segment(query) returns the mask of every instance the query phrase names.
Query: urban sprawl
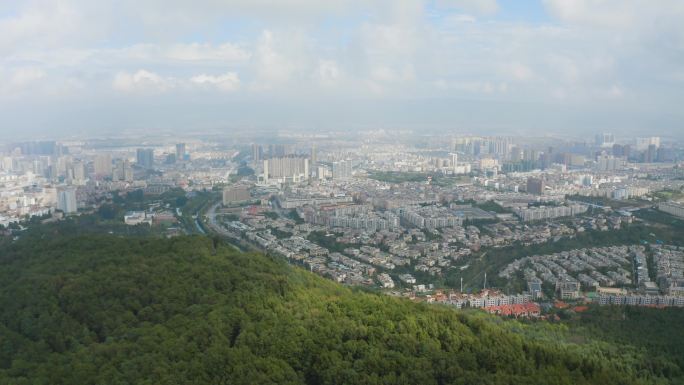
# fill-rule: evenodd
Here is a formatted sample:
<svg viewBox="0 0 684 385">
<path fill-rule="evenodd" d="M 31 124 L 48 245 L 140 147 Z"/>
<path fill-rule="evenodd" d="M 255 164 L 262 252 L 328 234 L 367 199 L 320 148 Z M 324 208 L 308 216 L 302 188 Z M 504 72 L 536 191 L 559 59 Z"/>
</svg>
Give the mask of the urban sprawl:
<svg viewBox="0 0 684 385">
<path fill-rule="evenodd" d="M 262 250 L 336 281 L 351 285 L 360 285 L 420 301 L 486 309 L 492 313 L 522 317 L 537 317 L 552 301 L 643 306 L 684 306 L 684 247 L 661 240 L 655 232 L 642 239 L 622 239 L 619 235 L 640 224 L 665 227 L 684 221 L 684 147 L 676 141 L 660 137 L 617 138 L 612 134 L 599 134 L 590 141 L 556 139 L 464 136 L 434 136 L 376 130 L 353 135 L 345 133 L 252 136 L 245 134 L 229 139 L 111 139 L 7 143 L 0 158 L 0 229 L 9 236 L 26 228 L 33 221 L 51 222 L 82 215 L 99 215 L 128 226 L 149 226 L 168 236 L 197 232 L 218 234 L 243 250 Z M 605 244 L 579 245 L 543 253 L 544 247 L 591 236 L 607 240 Z M 503 264 L 482 268 L 483 261 L 499 252 L 510 256 Z M 118 203 L 126 212 L 106 217 L 107 206 Z M 191 207 L 186 203 L 208 196 L 206 201 Z M 173 194 L 181 198 L 176 202 L 162 199 Z M 532 250 L 526 254 L 514 254 L 513 250 Z M 139 205 L 127 205 L 135 196 Z"/>
</svg>

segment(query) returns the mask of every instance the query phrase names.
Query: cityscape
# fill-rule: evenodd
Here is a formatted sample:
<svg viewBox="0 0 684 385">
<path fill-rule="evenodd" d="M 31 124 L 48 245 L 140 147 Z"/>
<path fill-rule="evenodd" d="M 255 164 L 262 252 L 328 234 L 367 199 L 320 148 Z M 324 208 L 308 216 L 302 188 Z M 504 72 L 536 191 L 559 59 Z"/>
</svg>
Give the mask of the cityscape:
<svg viewBox="0 0 684 385">
<path fill-rule="evenodd" d="M 390 295 L 464 305 L 462 300 L 482 291 L 493 297 L 504 292 L 524 298 L 521 303 L 567 300 L 609 304 L 684 306 L 684 250 L 653 233 L 621 242 L 610 236 L 644 224 L 653 226 L 684 219 L 684 146 L 675 140 L 657 137 L 620 138 L 611 133 L 598 133 L 592 141 L 529 138 L 419 135 L 408 132 L 396 135 L 379 130 L 354 136 L 336 133 L 294 137 L 279 134 L 274 141 L 190 139 L 179 144 L 163 139 L 125 140 L 48 141 L 9 143 L 3 152 L 0 224 L 10 233 L 37 219 L 45 223 L 93 213 L 128 226 L 152 228 L 168 237 L 196 233 L 219 234 L 242 248 L 276 255 L 336 282 L 371 287 Z M 608 234 L 596 247 L 571 248 L 551 254 L 536 253 L 513 260 L 498 270 L 472 264 L 492 250 L 523 247 L 531 250 L 561 241 L 580 240 L 592 233 Z M 130 196 L 141 197 L 134 207 L 122 206 L 127 210 L 107 218 L 109 206 Z M 196 212 L 187 213 L 176 202 L 161 204 L 169 194 L 186 201 L 203 200 Z M 678 241 L 677 226 L 662 236 Z M 479 308 L 477 295 L 465 303 Z"/>
<path fill-rule="evenodd" d="M 684 384 L 684 39 L 684 0 L 195 0 L 0 0 L 0 385 L 673 385 Z"/>
</svg>

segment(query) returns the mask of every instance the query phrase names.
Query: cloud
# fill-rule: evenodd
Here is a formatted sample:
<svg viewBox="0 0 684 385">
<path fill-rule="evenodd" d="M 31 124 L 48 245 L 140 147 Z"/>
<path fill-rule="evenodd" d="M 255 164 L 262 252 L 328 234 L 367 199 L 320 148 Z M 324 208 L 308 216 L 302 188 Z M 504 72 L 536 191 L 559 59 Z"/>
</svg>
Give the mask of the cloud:
<svg viewBox="0 0 684 385">
<path fill-rule="evenodd" d="M 141 69 L 134 73 L 122 72 L 117 73 L 112 83 L 112 86 L 115 90 L 125 92 L 164 92 L 174 87 L 176 82 L 173 78 L 165 78 L 153 72 Z"/>
<path fill-rule="evenodd" d="M 533 73 L 531 69 L 527 66 L 517 62 L 515 62 L 509 65 L 509 70 L 515 80 L 522 81 L 526 81 L 532 79 Z"/>
<path fill-rule="evenodd" d="M 564 21 L 591 25 L 623 28 L 635 23 L 639 15 L 635 6 L 643 1 L 621 0 L 544 0 L 545 5 L 552 15 Z"/>
<path fill-rule="evenodd" d="M 173 77 L 165 77 L 150 71 L 141 69 L 133 73 L 122 71 L 117 73 L 112 82 L 112 88 L 119 92 L 144 94 L 149 93 L 159 93 L 174 90 L 188 90 L 193 88 L 208 89 L 213 89 L 225 92 L 232 92 L 240 89 L 240 80 L 237 73 L 233 72 L 229 72 L 219 75 L 213 75 L 203 74 L 195 75 L 185 79 Z"/>
<path fill-rule="evenodd" d="M 25 97 L 42 88 L 47 80 L 47 73 L 42 69 L 34 67 L 28 67 L 6 68 L 0 66 L 0 99 L 15 99 Z"/>
<path fill-rule="evenodd" d="M 625 92 L 621 86 L 617 85 L 613 85 L 609 88 L 608 93 L 608 95 L 613 98 L 621 98 L 625 96 Z"/>
<path fill-rule="evenodd" d="M 468 12 L 474 12 L 480 14 L 491 14 L 495 13 L 499 10 L 499 6 L 496 0 L 437 0 L 437 5 L 441 7 L 452 8 L 456 8 L 464 10 Z"/>
<path fill-rule="evenodd" d="M 335 61 L 331 60 L 327 60 L 319 59 L 318 66 L 315 75 L 315 77 L 319 84 L 323 86 L 332 86 L 338 84 L 341 76 L 341 71 L 338 65 Z"/>
<path fill-rule="evenodd" d="M 441 84 L 440 86 L 473 94 L 487 95 L 488 94 L 502 94 L 508 92 L 508 84 L 505 82 L 496 83 L 491 81 L 485 81 L 481 82 L 475 81 L 467 81 L 465 82 L 455 82 L 447 85 Z"/>
<path fill-rule="evenodd" d="M 230 92 L 239 89 L 240 85 L 240 80 L 238 76 L 235 72 L 229 72 L 223 75 L 213 76 L 204 74 L 193 76 L 190 80 L 190 82 L 196 85 L 205 86 L 209 86 L 214 87 L 222 91 Z"/>
<path fill-rule="evenodd" d="M 226 42 L 226 43 L 215 45 L 208 43 L 197 43 L 183 44 L 179 43 L 166 45 L 154 44 L 137 44 L 117 50 L 109 50 L 112 54 L 134 60 L 161 61 L 198 62 L 213 62 L 230 63 L 243 62 L 250 59 L 251 53 L 236 44 Z"/>
<path fill-rule="evenodd" d="M 252 90 L 269 90 L 289 82 L 299 73 L 304 72 L 305 68 L 310 66 L 310 63 L 306 63 L 309 59 L 309 54 L 305 51 L 303 37 L 300 32 L 294 31 L 282 32 L 278 34 L 270 30 L 263 30 L 255 46 L 252 64 L 255 75 L 255 79 L 252 85 Z"/>
<path fill-rule="evenodd" d="M 371 80 L 378 82 L 388 83 L 407 82 L 415 79 L 414 67 L 410 65 L 405 65 L 398 68 L 383 65 L 373 66 L 371 73 Z"/>
<path fill-rule="evenodd" d="M 661 31 L 678 32 L 681 39 L 682 26 L 681 21 L 684 16 L 684 2 L 677 0 L 660 0 L 656 1 L 648 0 L 544 0 L 544 5 L 550 14 L 564 22 L 593 27 L 619 29 L 624 31 L 629 30 L 642 34 L 648 31 L 654 32 Z"/>
<path fill-rule="evenodd" d="M 332 0 L 328 1 L 310 0 L 203 0 L 200 5 L 184 0 L 149 0 L 145 1 L 129 0 L 121 0 L 114 3 L 127 10 L 126 15 L 130 18 L 138 18 L 148 25 L 156 27 L 160 25 L 174 25 L 178 27 L 194 28 L 207 22 L 226 17 L 247 18 L 256 18 L 267 21 L 272 24 L 276 24 L 284 22 L 300 22 L 314 20 L 322 16 L 331 15 L 339 16 L 360 11 L 379 11 L 385 9 L 393 0 L 366 1 L 362 0 Z"/>
<path fill-rule="evenodd" d="M 466 14 L 453 14 L 455 15 L 450 15 L 446 17 L 453 23 L 475 23 L 477 20 L 474 16 Z"/>
<path fill-rule="evenodd" d="M 45 49 L 95 41 L 103 36 L 103 23 L 95 23 L 84 14 L 84 9 L 76 3 L 68 1 L 28 1 L 19 6 L 11 16 L 0 19 L 0 56 L 12 54 L 27 49 Z"/>
<path fill-rule="evenodd" d="M 79 0 L 66 0 L 56 3 L 30 0 L 0 22 L 0 28 L 10 33 L 0 37 L 11 49 L 11 54 L 0 57 L 0 64 L 8 69 L 28 67 L 40 70 L 56 79 L 76 79 L 87 90 L 104 86 L 127 92 L 180 92 L 193 87 L 239 92 L 257 91 L 262 95 L 315 98 L 315 92 L 361 97 L 368 91 L 390 98 L 400 95 L 430 97 L 432 93 L 456 97 L 475 91 L 499 90 L 504 83 L 508 94 L 515 98 L 544 99 L 554 89 L 565 88 L 568 95 L 594 95 L 593 88 L 621 84 L 624 89 L 640 89 L 632 83 L 652 73 L 666 73 L 678 79 L 678 39 L 660 39 L 658 44 L 644 44 L 640 41 L 594 30 L 598 28 L 619 28 L 626 23 L 648 24 L 635 16 L 651 21 L 658 14 L 661 20 L 670 20 L 663 7 L 650 5 L 642 0 L 624 0 L 624 8 L 613 0 L 544 0 L 546 9 L 559 21 L 558 25 L 508 22 L 487 18 L 495 12 L 504 12 L 496 1 L 452 0 L 398 2 L 382 0 L 375 2 L 347 1 L 315 2 L 311 0 L 286 0 L 269 8 L 267 0 L 207 1 L 200 10 L 178 0 L 137 2 L 138 8 L 129 0 L 115 4 L 106 0 L 98 6 Z M 292 27 L 283 21 L 314 15 L 334 15 L 337 11 L 346 22 L 330 27 L 309 20 Z M 169 7 L 169 20 L 180 20 L 179 28 L 161 28 L 151 35 L 139 24 L 166 25 L 158 10 Z M 74 36 L 67 28 L 52 35 L 51 31 L 64 21 L 79 22 L 83 37 Z M 129 22 L 131 35 L 110 28 L 121 21 Z M 242 24 L 220 33 L 223 24 L 235 18 L 242 20 Z M 185 26 L 183 18 L 192 24 L 192 38 L 181 38 Z M 453 84 L 479 84 L 471 87 L 454 87 Z M 49 12 L 54 12 L 56 20 L 49 20 Z M 24 39 L 30 44 L 23 46 L 17 39 Z M 478 19 L 462 12 L 477 13 Z M 440 12 L 438 19 L 428 12 Z"/>
<path fill-rule="evenodd" d="M 522 12 L 509 13 L 519 4 L 504 7 L 494 0 L 341 1 L 289 0 L 205 0 L 199 5 L 181 0 L 59 0 L 28 0 L 19 2 L 0 18 L 0 93 L 28 106 L 38 98 L 47 105 L 73 99 L 107 107 L 109 98 L 124 94 L 136 95 L 136 101 L 191 100 L 204 104 L 225 98 L 236 98 L 255 105 L 268 100 L 313 106 L 327 99 L 387 102 L 399 100 L 468 99 L 535 105 L 539 103 L 576 104 L 580 112 L 598 108 L 604 103 L 622 103 L 623 111 L 645 102 L 675 114 L 682 92 L 684 52 L 684 2 L 679 0 L 541 0 L 549 18 L 539 22 L 539 15 L 520 20 Z M 0 107 L 0 115 L 10 107 Z"/>
<path fill-rule="evenodd" d="M 46 73 L 42 69 L 29 67 L 27 68 L 19 68 L 13 71 L 10 77 L 8 82 L 11 87 L 15 89 L 19 89 L 27 86 L 34 83 L 38 82 L 46 77 Z"/>
<path fill-rule="evenodd" d="M 77 76 L 54 76 L 49 72 L 39 67 L 27 66 L 8 68 L 4 68 L 0 66 L 0 99 L 18 101 L 30 99 L 31 100 L 43 97 L 56 98 L 64 100 L 69 96 L 84 90 L 88 86 Z"/>
</svg>

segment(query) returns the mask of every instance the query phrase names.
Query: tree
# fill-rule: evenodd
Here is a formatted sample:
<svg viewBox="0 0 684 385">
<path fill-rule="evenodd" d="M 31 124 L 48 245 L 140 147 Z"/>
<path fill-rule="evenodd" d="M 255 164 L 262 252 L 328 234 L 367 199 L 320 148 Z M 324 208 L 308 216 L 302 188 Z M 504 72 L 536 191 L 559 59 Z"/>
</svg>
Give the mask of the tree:
<svg viewBox="0 0 684 385">
<path fill-rule="evenodd" d="M 520 323 L 473 311 L 459 311 L 344 287 L 260 253 L 238 253 L 215 237 L 191 236 L 171 238 L 131 237 L 98 234 L 75 235 L 70 221 L 53 226 L 51 238 L 37 230 L 29 230 L 17 241 L 0 244 L 0 383 L 17 384 L 45 383 L 56 384 L 127 383 L 144 384 L 185 383 L 208 384 L 388 383 L 425 384 L 643 384 L 681 382 L 681 340 L 675 330 L 681 323 L 681 312 L 626 314 L 631 326 L 622 332 L 611 323 L 613 314 L 564 327 L 541 322 Z M 578 332 L 583 344 L 569 342 L 578 337 Z M 656 325 L 641 334 L 639 329 Z"/>
</svg>

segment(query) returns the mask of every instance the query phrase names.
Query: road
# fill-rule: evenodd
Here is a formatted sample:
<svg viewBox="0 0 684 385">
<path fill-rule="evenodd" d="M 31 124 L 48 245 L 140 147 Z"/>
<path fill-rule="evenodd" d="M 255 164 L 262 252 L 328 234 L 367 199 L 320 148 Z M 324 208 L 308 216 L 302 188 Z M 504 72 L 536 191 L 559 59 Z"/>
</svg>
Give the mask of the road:
<svg viewBox="0 0 684 385">
<path fill-rule="evenodd" d="M 221 203 L 220 201 L 211 205 L 205 214 L 207 218 L 207 225 L 211 231 L 227 239 L 236 247 L 242 251 L 251 251 L 256 250 L 256 248 L 242 239 L 240 235 L 232 232 L 227 229 L 219 223 L 216 218 L 217 216 L 216 212 Z"/>
<path fill-rule="evenodd" d="M 199 216 L 195 216 L 194 222 L 197 229 L 201 234 L 206 235 L 206 234 L 205 230 L 201 227 L 201 225 L 199 221 Z"/>
</svg>

